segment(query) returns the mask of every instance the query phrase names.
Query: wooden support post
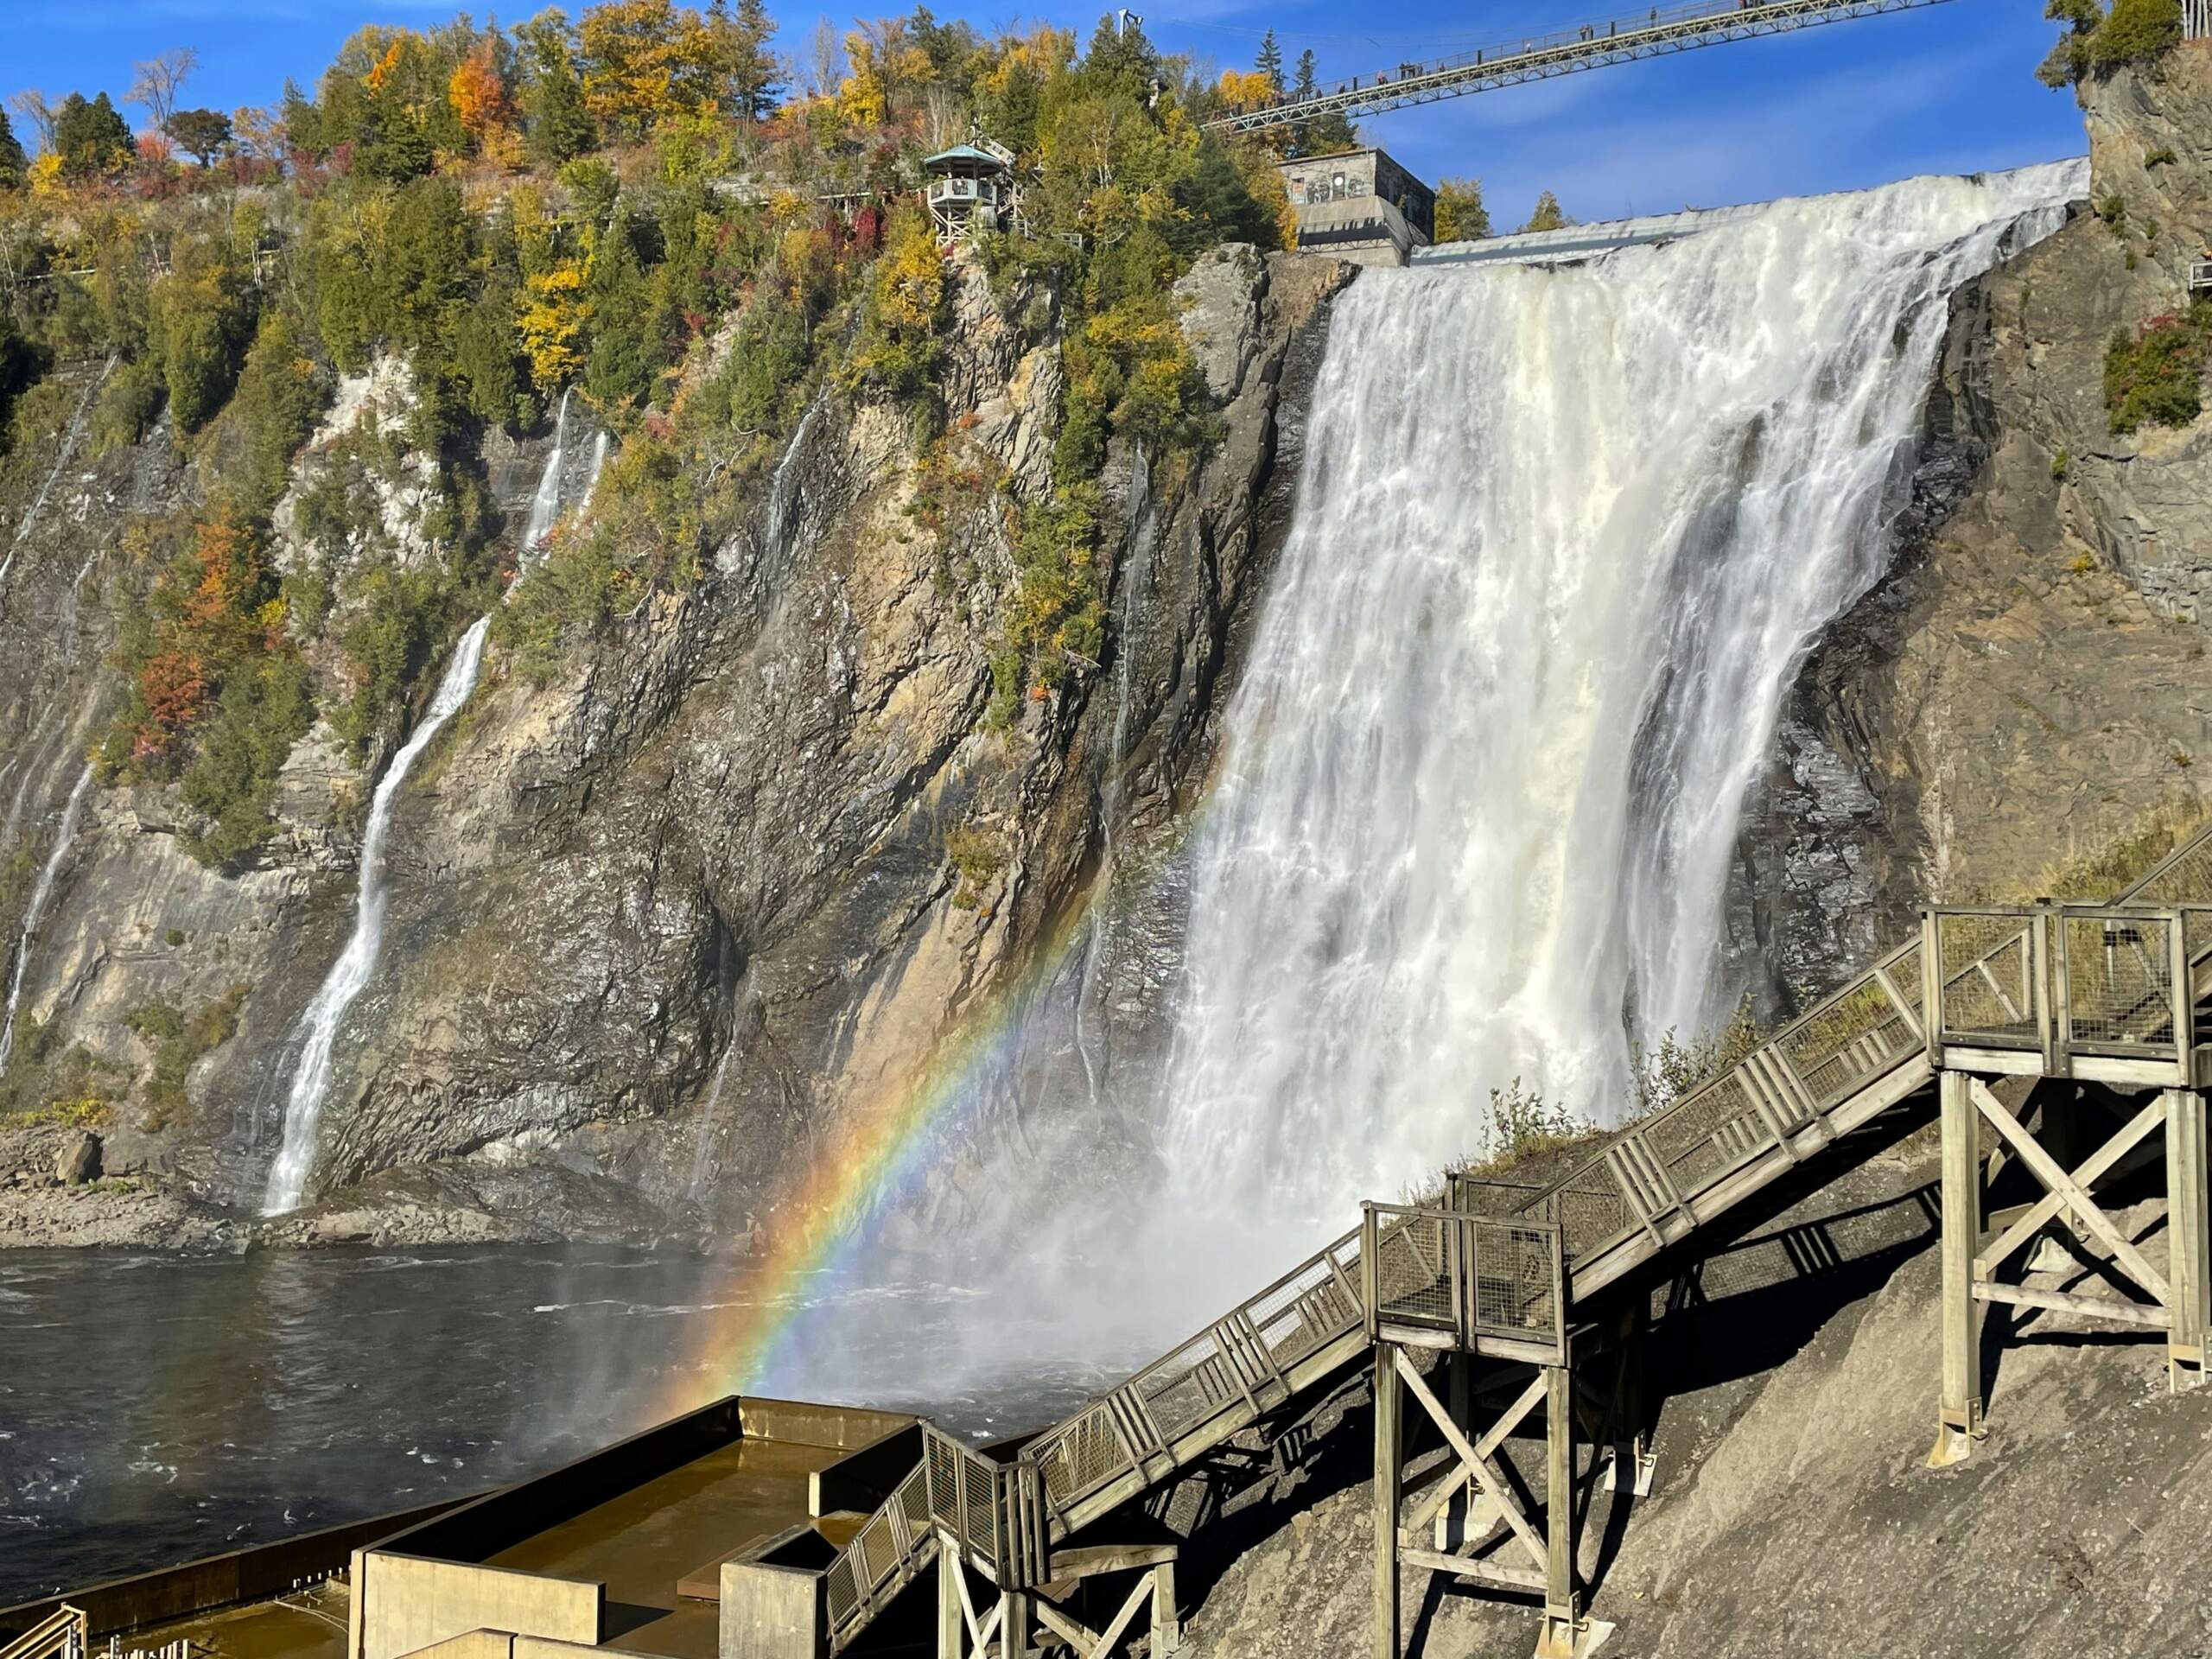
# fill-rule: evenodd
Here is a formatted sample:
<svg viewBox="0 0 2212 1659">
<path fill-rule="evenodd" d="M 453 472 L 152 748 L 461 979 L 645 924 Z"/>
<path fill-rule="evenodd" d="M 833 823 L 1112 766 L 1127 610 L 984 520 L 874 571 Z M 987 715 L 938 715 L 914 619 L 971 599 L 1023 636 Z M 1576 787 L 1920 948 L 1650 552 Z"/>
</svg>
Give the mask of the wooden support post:
<svg viewBox="0 0 2212 1659">
<path fill-rule="evenodd" d="M 1941 1255 L 1942 1387 L 1938 1435 L 1928 1461 L 1932 1468 L 1964 1461 L 1981 1431 L 1980 1370 L 1980 1305 L 1974 1296 L 1974 1264 L 1978 1243 L 1981 1193 L 1977 1115 L 1970 1093 L 1971 1077 L 1966 1073 L 1946 1070 L 1940 1074 L 1940 1123 L 1942 1140 Z"/>
<path fill-rule="evenodd" d="M 1023 1592 L 1004 1592 L 1001 1596 L 1000 1628 L 1001 1654 L 1003 1659 L 1027 1659 L 1030 1644 L 1031 1618 L 1030 1598 Z"/>
<path fill-rule="evenodd" d="M 1396 1351 L 1393 1344 L 1378 1342 L 1374 1348 L 1374 1467 L 1372 1514 L 1376 1554 L 1372 1613 L 1372 1649 L 1374 1659 L 1399 1659 L 1400 1618 L 1398 1527 L 1402 1491 L 1402 1391 L 1396 1368 Z"/>
<path fill-rule="evenodd" d="M 1649 1494 L 1656 1459 L 1650 1448 L 1646 1422 L 1643 1373 L 1649 1324 L 1649 1298 L 1640 1295 L 1623 1329 L 1613 1413 L 1617 1440 L 1606 1474 L 1606 1490 L 1642 1497 Z"/>
<path fill-rule="evenodd" d="M 1151 1571 L 1154 1589 L 1150 1650 L 1153 1659 L 1165 1659 L 1179 1649 L 1181 1634 L 1177 1601 L 1174 1563 L 1172 1560 L 1160 1563 Z"/>
<path fill-rule="evenodd" d="M 1452 1478 L 1452 1491 L 1434 1522 L 1434 1542 L 1437 1552 L 1454 1553 L 1466 1541 L 1473 1490 L 1471 1475 L 1467 1479 Z M 1452 1421 L 1471 1440 L 1471 1406 L 1473 1355 L 1459 1351 L 1446 1356 L 1448 1408 Z"/>
<path fill-rule="evenodd" d="M 968 1659 L 967 1631 L 959 1574 L 964 1570 L 956 1548 L 941 1532 L 938 1541 L 938 1558 L 937 1659 Z"/>
<path fill-rule="evenodd" d="M 1542 1627 L 1536 1649 L 1536 1659 L 1574 1659 L 1577 1621 L 1573 1461 L 1574 1424 L 1572 1367 L 1565 1363 L 1546 1368 L 1547 1458 L 1547 1555 L 1545 1602 Z"/>
<path fill-rule="evenodd" d="M 2212 1230 L 2208 1229 L 2206 1112 L 2203 1096 L 2191 1090 L 2164 1091 L 2169 1250 L 2169 1383 L 2176 1391 L 2195 1387 L 2203 1380 L 2208 1325 L 2212 1325 Z"/>
</svg>

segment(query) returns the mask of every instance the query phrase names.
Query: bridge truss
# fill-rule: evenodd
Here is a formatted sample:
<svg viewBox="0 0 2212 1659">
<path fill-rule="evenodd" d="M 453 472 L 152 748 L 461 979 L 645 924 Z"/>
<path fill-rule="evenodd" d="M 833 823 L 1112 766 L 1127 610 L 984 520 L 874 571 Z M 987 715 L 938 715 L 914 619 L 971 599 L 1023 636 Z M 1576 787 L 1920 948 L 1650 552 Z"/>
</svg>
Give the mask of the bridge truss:
<svg viewBox="0 0 2212 1659">
<path fill-rule="evenodd" d="M 1760 4 L 1738 0 L 1702 0 L 1700 4 L 1650 10 L 1647 16 L 1586 25 L 1425 63 L 1402 66 L 1395 79 L 1378 75 L 1305 99 L 1236 111 L 1205 124 L 1211 131 L 1249 133 L 1300 124 L 1328 115 L 1360 118 L 1606 66 L 1941 3 L 1944 0 L 1767 0 Z"/>
</svg>

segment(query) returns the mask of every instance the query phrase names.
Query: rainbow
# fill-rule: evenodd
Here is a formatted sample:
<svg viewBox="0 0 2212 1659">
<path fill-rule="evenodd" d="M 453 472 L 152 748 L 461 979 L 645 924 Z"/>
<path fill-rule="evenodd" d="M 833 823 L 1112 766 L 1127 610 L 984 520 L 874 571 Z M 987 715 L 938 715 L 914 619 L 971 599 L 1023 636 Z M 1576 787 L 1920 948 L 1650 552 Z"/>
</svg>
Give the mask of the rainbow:
<svg viewBox="0 0 2212 1659">
<path fill-rule="evenodd" d="M 795 1173 L 771 1203 L 766 1253 L 738 1265 L 726 1293 L 715 1295 L 669 1376 L 671 1414 L 724 1394 L 757 1391 L 788 1348 L 788 1338 L 807 1307 L 801 1289 L 818 1275 L 836 1274 L 860 1252 L 868 1220 L 905 1195 L 927 1173 L 946 1135 L 985 1095 L 981 1081 L 1010 1056 L 1029 1001 L 1089 936 L 1093 913 L 1109 899 L 1110 882 L 1101 880 L 1033 950 L 1027 968 L 987 994 L 904 1085 L 887 1089 L 837 1122 L 818 1159 Z M 1186 816 L 1175 839 L 1187 836 L 1199 813 Z"/>
</svg>

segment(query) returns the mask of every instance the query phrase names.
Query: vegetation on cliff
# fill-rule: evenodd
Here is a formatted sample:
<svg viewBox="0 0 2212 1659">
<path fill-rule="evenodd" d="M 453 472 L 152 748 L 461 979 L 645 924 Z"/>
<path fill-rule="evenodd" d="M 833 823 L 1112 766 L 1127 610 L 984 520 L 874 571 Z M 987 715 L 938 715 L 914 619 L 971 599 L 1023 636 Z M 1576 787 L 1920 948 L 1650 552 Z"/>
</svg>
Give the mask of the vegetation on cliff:
<svg viewBox="0 0 2212 1659">
<path fill-rule="evenodd" d="M 518 27 L 364 28 L 315 84 L 232 115 L 176 108 L 190 56 L 169 54 L 130 95 L 156 118 L 136 135 L 107 94 L 18 101 L 38 130 L 35 159 L 0 141 L 0 410 L 16 442 L 49 438 L 55 407 L 24 395 L 70 364 L 105 364 L 90 423 L 94 452 L 141 441 L 166 419 L 198 479 L 188 505 L 135 531 L 114 712 L 97 751 L 102 781 L 175 784 L 194 816 L 194 850 L 219 866 L 250 861 L 267 838 L 283 761 L 321 714 L 357 755 L 389 737 L 446 641 L 507 577 L 484 454 L 487 434 L 538 430 L 571 390 L 623 437 L 591 521 L 560 543 L 500 615 L 497 639 L 542 672 L 573 639 L 690 582 L 756 502 L 766 467 L 821 388 L 900 404 L 925 441 L 944 423 L 935 373 L 950 310 L 945 265 L 912 191 L 922 156 L 980 130 L 1014 150 L 1025 212 L 982 248 L 995 277 L 1047 296 L 1032 326 L 1062 331 L 1067 397 L 1048 499 L 1007 502 L 1019 552 L 997 670 L 1002 708 L 1100 655 L 1098 475 L 1111 442 L 1141 444 L 1155 466 L 1205 442 L 1208 412 L 1169 296 L 1197 253 L 1229 238 L 1278 244 L 1285 209 L 1267 150 L 1225 148 L 1200 130 L 1229 94 L 1109 18 L 1080 53 L 1071 34 L 1045 27 L 984 35 L 921 10 L 817 41 L 804 65 L 779 61 L 759 0 L 696 10 L 660 0 L 607 0 L 571 20 L 554 9 Z M 294 467 L 342 382 L 403 364 L 404 395 Z"/>
</svg>

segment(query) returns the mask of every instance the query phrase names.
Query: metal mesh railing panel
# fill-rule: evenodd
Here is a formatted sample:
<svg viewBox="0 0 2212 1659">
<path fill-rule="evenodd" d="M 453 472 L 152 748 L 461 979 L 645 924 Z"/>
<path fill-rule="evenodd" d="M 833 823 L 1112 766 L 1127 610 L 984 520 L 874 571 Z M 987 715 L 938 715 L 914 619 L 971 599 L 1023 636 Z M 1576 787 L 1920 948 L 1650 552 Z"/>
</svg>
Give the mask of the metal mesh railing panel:
<svg viewBox="0 0 2212 1659">
<path fill-rule="evenodd" d="M 1038 1466 L 1046 1491 L 1055 1503 L 1065 1505 L 1103 1484 L 1128 1463 L 1128 1456 L 1114 1428 L 1111 1410 L 1101 1402 L 1090 1405 L 1039 1442 L 1029 1453 Z"/>
<path fill-rule="evenodd" d="M 1942 1038 L 2001 1046 L 2032 1046 L 2038 1042 L 2031 918 L 2014 913 L 1938 913 L 1936 919 L 1942 987 L 1941 1014 Z"/>
<path fill-rule="evenodd" d="M 929 1480 L 926 1465 L 918 1465 L 901 1484 L 895 1494 L 896 1504 L 907 1522 L 909 1536 L 918 1536 L 926 1530 L 930 1525 Z"/>
<path fill-rule="evenodd" d="M 1344 1296 L 1325 1257 L 1314 1259 L 1279 1286 L 1247 1305 L 1249 1315 L 1276 1370 L 1286 1370 L 1315 1351 L 1359 1320 L 1359 1312 Z"/>
<path fill-rule="evenodd" d="M 1819 1109 L 1845 1099 L 1920 1043 L 1908 1009 L 1902 1007 L 1875 975 L 1870 974 L 1785 1031 L 1776 1044 Z"/>
<path fill-rule="evenodd" d="M 1758 1114 L 1756 1102 L 1739 1069 L 1702 1088 L 1630 1132 L 1649 1148 L 1669 1177 L 1677 1196 L 1688 1197 L 1743 1161 L 1743 1143 L 1725 1132 L 1747 1119 L 1759 1142 L 1770 1138 Z"/>
<path fill-rule="evenodd" d="M 997 1534 L 995 1526 L 995 1501 L 1000 1491 L 996 1471 L 986 1465 L 970 1465 L 965 1490 L 964 1539 L 970 1551 L 995 1563 L 998 1554 Z"/>
<path fill-rule="evenodd" d="M 858 1606 L 858 1596 L 855 1586 L 854 1558 L 849 1548 L 832 1561 L 825 1574 L 825 1592 L 829 1616 L 833 1631 L 840 1630 L 851 1618 Z"/>
<path fill-rule="evenodd" d="M 1637 1217 L 1599 1154 L 1530 1203 L 1522 1212 L 1532 1219 L 1556 1224 L 1562 1229 L 1569 1262 L 1607 1247 L 1637 1225 Z"/>
<path fill-rule="evenodd" d="M 2149 874 L 2113 899 L 2113 904 L 2173 906 L 2212 903 L 2212 830 L 2207 830 L 2183 845 Z"/>
<path fill-rule="evenodd" d="M 1160 1433 L 1171 1441 L 1215 1413 L 1232 1399 L 1240 1397 L 1213 1335 L 1209 1332 L 1185 1344 L 1166 1362 L 1154 1368 L 1133 1383 Z"/>
<path fill-rule="evenodd" d="M 1484 1221 L 1473 1221 L 1473 1319 L 1477 1334 L 1527 1338 L 1537 1334 L 1549 1339 L 1556 1332 L 1560 1313 L 1558 1264 L 1554 1258 L 1554 1236 L 1548 1230 Z"/>
<path fill-rule="evenodd" d="M 2173 1049 L 2171 948 L 2173 923 L 2170 918 L 2107 917 L 2068 913 L 2060 918 L 2064 934 L 2069 1041 L 2076 1045 L 2121 1046 L 2133 1049 Z"/>
<path fill-rule="evenodd" d="M 1397 1322 L 1452 1328 L 1455 1323 L 1448 1264 L 1446 1221 L 1440 1217 L 1393 1216 L 1379 1224 L 1375 1241 L 1377 1307 L 1382 1315 Z"/>
</svg>

